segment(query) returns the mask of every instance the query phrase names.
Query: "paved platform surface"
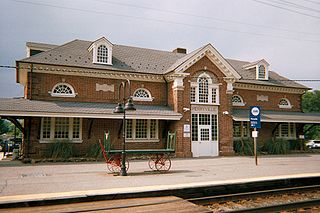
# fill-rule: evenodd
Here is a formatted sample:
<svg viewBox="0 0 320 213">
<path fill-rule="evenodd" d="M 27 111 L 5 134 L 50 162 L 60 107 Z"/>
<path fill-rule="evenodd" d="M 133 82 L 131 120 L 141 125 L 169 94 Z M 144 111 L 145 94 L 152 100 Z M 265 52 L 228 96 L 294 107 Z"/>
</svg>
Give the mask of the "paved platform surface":
<svg viewBox="0 0 320 213">
<path fill-rule="evenodd" d="M 147 191 L 211 185 L 215 185 L 231 183 L 238 183 L 259 180 L 268 180 L 293 177 L 316 176 L 320 177 L 320 155 L 305 155 L 271 156 L 259 157 L 258 162 L 258 166 L 256 166 L 252 157 L 228 157 L 206 158 L 172 159 L 172 169 L 167 173 L 160 173 L 151 171 L 148 166 L 148 161 L 142 160 L 130 161 L 130 168 L 128 172 L 128 176 L 118 176 L 107 172 L 105 163 L 63 163 L 33 164 L 22 164 L 18 162 L 4 162 L 0 161 L 0 203 L 30 200 L 39 200 L 47 198 L 74 197 L 86 195 L 92 195 Z"/>
</svg>

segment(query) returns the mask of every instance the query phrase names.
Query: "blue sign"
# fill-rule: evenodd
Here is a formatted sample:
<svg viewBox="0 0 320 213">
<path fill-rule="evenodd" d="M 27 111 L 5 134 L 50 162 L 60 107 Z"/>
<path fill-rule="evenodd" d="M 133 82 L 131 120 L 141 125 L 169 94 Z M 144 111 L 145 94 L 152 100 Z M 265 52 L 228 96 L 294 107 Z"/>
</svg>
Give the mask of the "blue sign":
<svg viewBox="0 0 320 213">
<path fill-rule="evenodd" d="M 261 118 L 260 114 L 261 116 L 261 110 L 259 106 L 251 106 L 250 109 L 250 127 L 252 128 L 256 128 L 260 129 L 261 127 L 261 121 L 260 116 Z"/>
</svg>

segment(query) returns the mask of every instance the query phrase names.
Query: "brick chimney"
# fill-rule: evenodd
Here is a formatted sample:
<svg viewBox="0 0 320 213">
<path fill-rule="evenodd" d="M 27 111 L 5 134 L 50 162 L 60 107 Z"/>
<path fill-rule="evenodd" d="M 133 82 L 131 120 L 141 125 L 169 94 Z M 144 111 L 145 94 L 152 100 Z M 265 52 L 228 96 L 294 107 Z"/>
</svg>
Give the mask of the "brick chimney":
<svg viewBox="0 0 320 213">
<path fill-rule="evenodd" d="M 177 48 L 172 51 L 172 52 L 176 53 L 180 53 L 185 54 L 187 53 L 187 49 L 183 48 Z"/>
</svg>

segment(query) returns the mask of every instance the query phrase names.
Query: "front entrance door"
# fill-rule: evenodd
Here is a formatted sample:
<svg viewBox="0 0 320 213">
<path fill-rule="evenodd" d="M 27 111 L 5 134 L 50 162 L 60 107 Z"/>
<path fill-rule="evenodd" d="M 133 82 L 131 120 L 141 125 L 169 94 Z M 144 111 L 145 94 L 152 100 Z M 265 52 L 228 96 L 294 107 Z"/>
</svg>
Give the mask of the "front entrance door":
<svg viewBox="0 0 320 213">
<path fill-rule="evenodd" d="M 213 114 L 192 114 L 192 152 L 194 157 L 207 156 L 218 156 L 218 151 L 217 126 L 218 128 L 217 121 L 217 115 Z"/>
</svg>

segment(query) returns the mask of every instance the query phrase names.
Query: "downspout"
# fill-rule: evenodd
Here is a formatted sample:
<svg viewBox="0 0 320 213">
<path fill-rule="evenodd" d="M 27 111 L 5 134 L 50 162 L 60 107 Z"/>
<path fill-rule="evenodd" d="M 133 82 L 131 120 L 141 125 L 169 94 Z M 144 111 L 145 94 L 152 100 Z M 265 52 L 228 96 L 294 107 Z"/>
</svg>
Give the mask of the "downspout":
<svg viewBox="0 0 320 213">
<path fill-rule="evenodd" d="M 29 98 L 31 101 L 32 97 L 32 85 L 33 71 L 33 64 L 31 64 L 30 71 L 30 79 L 29 83 L 30 81 L 29 86 L 30 92 L 29 90 L 30 94 Z"/>
<path fill-rule="evenodd" d="M 166 90 L 165 95 L 165 106 L 168 106 L 168 83 L 164 76 L 163 77 L 163 78 L 165 82 L 165 86 Z"/>
</svg>

